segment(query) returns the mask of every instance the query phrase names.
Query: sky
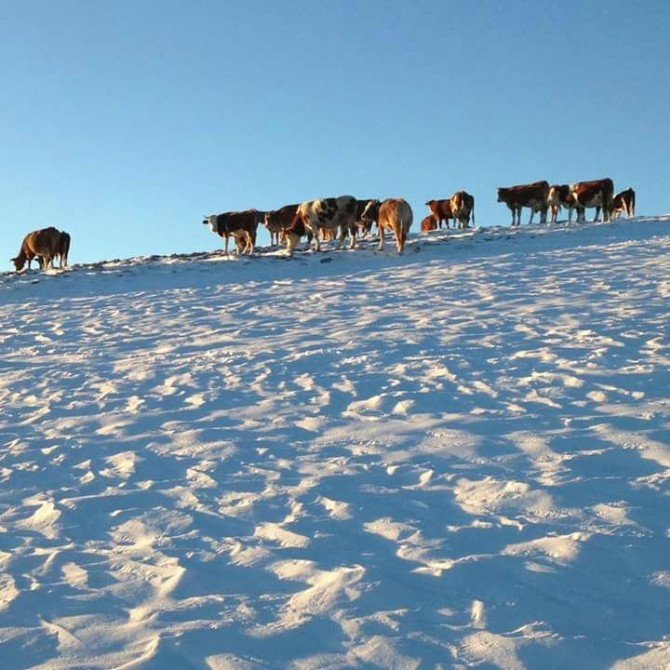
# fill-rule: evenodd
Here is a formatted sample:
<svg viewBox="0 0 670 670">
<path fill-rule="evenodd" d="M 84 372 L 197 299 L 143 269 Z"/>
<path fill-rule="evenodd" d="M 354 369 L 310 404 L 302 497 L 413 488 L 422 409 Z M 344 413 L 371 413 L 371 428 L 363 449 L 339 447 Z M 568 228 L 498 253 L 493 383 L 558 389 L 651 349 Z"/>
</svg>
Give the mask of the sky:
<svg viewBox="0 0 670 670">
<path fill-rule="evenodd" d="M 26 233 L 51 225 L 72 234 L 70 263 L 221 248 L 221 240 L 200 222 L 205 214 L 250 208 L 269 209 L 314 198 L 349 194 L 361 198 L 405 197 L 413 207 L 416 224 L 428 213 L 424 202 L 464 189 L 475 196 L 478 225 L 509 224 L 508 208 L 496 202 L 496 188 L 543 179 L 556 184 L 611 176 L 617 191 L 634 186 L 640 215 L 669 213 L 670 5 L 666 0 L 622 2 L 443 0 L 392 1 L 118 0 L 114 2 L 5 0 L 0 5 L 0 132 L 0 240 L 7 260 L 0 267 L 8 271 Z"/>
</svg>

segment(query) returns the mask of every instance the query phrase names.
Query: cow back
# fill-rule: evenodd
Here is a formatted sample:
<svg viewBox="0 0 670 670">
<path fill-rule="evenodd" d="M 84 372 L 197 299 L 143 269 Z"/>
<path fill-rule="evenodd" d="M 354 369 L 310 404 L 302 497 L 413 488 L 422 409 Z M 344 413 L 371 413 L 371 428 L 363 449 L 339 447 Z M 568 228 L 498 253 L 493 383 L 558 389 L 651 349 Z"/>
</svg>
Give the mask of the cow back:
<svg viewBox="0 0 670 670">
<path fill-rule="evenodd" d="M 30 257 L 38 256 L 51 258 L 57 254 L 60 242 L 60 231 L 53 227 L 48 227 L 28 234 L 24 239 L 23 248 L 26 254 Z"/>
<path fill-rule="evenodd" d="M 402 230 L 407 232 L 411 226 L 413 221 L 413 213 L 410 205 L 403 198 L 392 198 L 386 200 L 380 205 L 378 219 L 380 225 L 385 228 L 393 228 L 397 226 Z"/>
<path fill-rule="evenodd" d="M 264 218 L 264 223 L 267 228 L 273 232 L 278 232 L 289 227 L 291 224 L 295 216 L 299 206 L 298 204 L 289 204 L 291 205 L 286 205 L 276 210 L 267 212 Z"/>
<path fill-rule="evenodd" d="M 452 218 L 452 208 L 451 199 L 434 199 L 426 202 L 426 204 L 433 215 L 435 217 L 439 220 L 446 220 Z"/>
</svg>

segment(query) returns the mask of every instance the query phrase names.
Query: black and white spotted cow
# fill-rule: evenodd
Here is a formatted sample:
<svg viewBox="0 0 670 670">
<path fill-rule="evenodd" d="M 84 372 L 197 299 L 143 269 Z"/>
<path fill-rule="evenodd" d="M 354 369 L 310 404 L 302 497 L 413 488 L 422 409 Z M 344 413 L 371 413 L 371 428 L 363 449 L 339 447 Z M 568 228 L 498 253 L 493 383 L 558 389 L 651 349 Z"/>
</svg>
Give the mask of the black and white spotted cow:
<svg viewBox="0 0 670 670">
<path fill-rule="evenodd" d="M 342 246 L 347 232 L 355 224 L 356 216 L 356 199 L 352 196 L 345 195 L 339 197 L 320 199 L 303 202 L 298 208 L 290 226 L 282 232 L 282 237 L 286 243 L 289 254 L 296 248 L 301 237 L 310 231 L 316 244 L 316 251 L 320 251 L 320 230 L 339 230 L 339 239 Z M 356 236 L 351 235 L 351 249 L 355 248 Z"/>
</svg>

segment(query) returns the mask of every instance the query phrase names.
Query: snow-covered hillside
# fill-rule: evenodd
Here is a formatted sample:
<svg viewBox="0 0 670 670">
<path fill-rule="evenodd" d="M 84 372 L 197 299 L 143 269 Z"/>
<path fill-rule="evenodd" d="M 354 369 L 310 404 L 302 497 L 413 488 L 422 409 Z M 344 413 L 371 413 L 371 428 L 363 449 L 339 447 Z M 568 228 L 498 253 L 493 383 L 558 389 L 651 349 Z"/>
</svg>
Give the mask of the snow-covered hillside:
<svg viewBox="0 0 670 670">
<path fill-rule="evenodd" d="M 221 254 L 111 262 L 52 274 L 0 274 L 0 668 L 352 668 L 667 668 L 670 664 L 670 352 L 667 332 L 670 294 L 670 217 L 600 225 L 489 229 L 412 239 L 403 258 L 368 250 L 227 260 Z"/>
</svg>

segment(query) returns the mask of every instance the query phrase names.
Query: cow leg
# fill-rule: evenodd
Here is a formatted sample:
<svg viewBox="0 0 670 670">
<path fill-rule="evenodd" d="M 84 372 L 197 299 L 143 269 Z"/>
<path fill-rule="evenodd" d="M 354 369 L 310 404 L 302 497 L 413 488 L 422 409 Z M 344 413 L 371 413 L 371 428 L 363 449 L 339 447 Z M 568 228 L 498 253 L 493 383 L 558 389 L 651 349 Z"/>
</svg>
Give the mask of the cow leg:
<svg viewBox="0 0 670 670">
<path fill-rule="evenodd" d="M 394 228 L 394 235 L 396 243 L 397 251 L 400 256 L 403 252 L 403 246 L 401 240 L 401 224 L 397 224 Z"/>
<path fill-rule="evenodd" d="M 319 252 L 321 251 L 320 240 L 320 236 L 318 227 L 311 228 L 312 234 L 312 238 L 315 242 L 315 251 Z M 309 250 L 310 241 L 308 236 L 308 241 L 307 250 Z"/>
<path fill-rule="evenodd" d="M 382 227 L 378 224 L 379 236 L 380 241 L 378 249 L 379 251 L 383 251 L 384 249 L 384 231 Z"/>
<path fill-rule="evenodd" d="M 296 246 L 299 242 L 300 237 L 292 233 L 286 233 L 285 237 L 287 250 L 289 256 L 292 256 Z"/>
<path fill-rule="evenodd" d="M 355 227 L 346 227 L 348 228 L 351 239 L 350 249 L 355 249 L 356 247 L 356 238 L 357 236 Z"/>
<path fill-rule="evenodd" d="M 596 212 L 593 221 L 594 222 L 598 221 L 600 217 L 601 207 L 597 206 L 596 207 Z M 605 219 L 605 213 L 603 209 L 603 219 Z"/>
<path fill-rule="evenodd" d="M 340 225 L 332 232 L 337 234 L 338 248 L 342 249 L 344 246 L 347 231 L 345 225 Z"/>
<path fill-rule="evenodd" d="M 532 206 L 530 209 L 531 210 L 530 213 L 529 225 L 532 225 L 533 222 L 534 212 L 535 214 L 534 209 Z"/>
<path fill-rule="evenodd" d="M 548 207 L 544 207 L 541 209 L 540 222 L 542 224 L 546 224 L 547 220 L 547 215 Z"/>
</svg>

